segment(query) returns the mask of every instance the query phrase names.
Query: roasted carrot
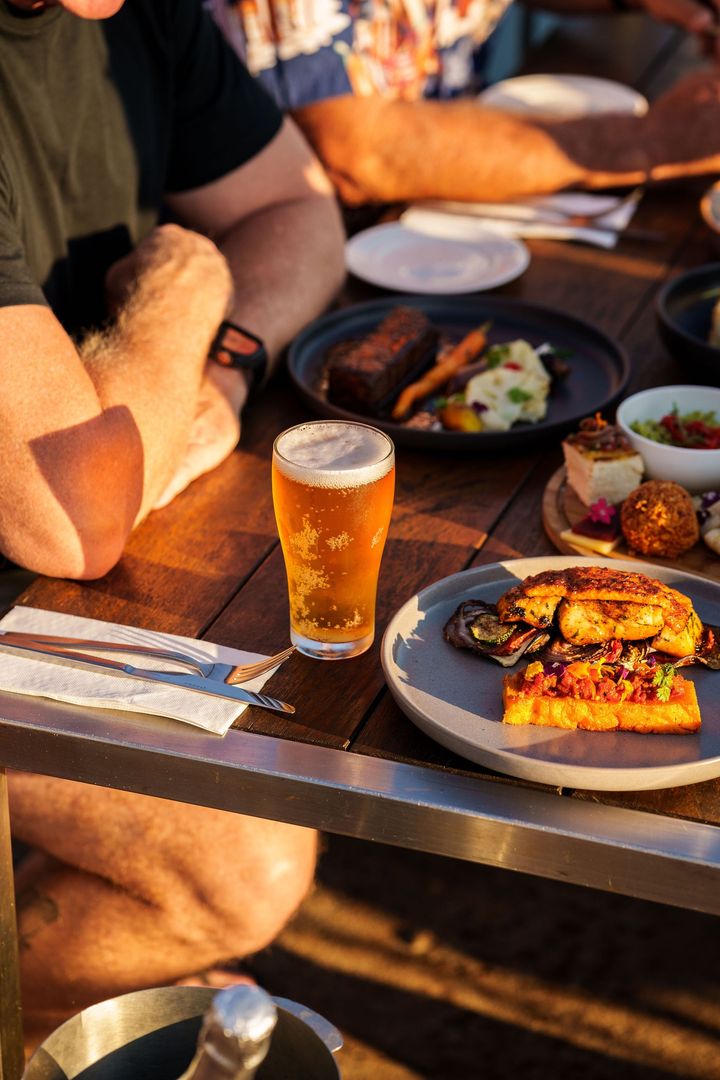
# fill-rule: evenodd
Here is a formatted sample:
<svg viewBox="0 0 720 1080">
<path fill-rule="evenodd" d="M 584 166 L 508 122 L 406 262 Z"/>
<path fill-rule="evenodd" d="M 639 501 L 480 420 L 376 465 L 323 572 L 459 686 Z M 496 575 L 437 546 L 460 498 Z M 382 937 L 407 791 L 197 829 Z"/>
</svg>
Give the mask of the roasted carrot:
<svg viewBox="0 0 720 1080">
<path fill-rule="evenodd" d="M 444 386 L 455 373 L 478 356 L 486 346 L 488 323 L 468 333 L 449 353 L 442 361 L 433 367 L 419 380 L 410 384 L 401 391 L 392 411 L 392 419 L 401 419 L 405 417 L 413 405 L 418 401 Z"/>
</svg>

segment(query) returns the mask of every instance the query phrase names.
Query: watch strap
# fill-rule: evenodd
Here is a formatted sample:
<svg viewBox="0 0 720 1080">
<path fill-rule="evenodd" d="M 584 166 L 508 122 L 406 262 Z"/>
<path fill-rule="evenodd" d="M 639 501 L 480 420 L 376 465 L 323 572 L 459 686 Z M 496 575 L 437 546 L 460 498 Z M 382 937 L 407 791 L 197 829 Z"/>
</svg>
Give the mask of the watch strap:
<svg viewBox="0 0 720 1080">
<path fill-rule="evenodd" d="M 267 365 L 267 354 L 262 340 L 244 328 L 228 320 L 224 320 L 220 325 L 209 350 L 209 357 L 222 366 L 247 371 L 250 375 L 251 390 L 255 388 L 263 381 Z"/>
</svg>

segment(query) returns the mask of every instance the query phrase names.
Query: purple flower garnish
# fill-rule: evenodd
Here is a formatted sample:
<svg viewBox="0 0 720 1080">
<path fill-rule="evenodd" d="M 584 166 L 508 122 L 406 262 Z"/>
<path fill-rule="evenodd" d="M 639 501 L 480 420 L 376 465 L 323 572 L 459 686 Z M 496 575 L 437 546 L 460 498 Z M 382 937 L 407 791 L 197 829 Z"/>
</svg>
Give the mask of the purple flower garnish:
<svg viewBox="0 0 720 1080">
<path fill-rule="evenodd" d="M 566 665 L 557 661 L 552 662 L 545 662 L 543 665 L 543 670 L 545 675 L 556 675 L 559 679 L 566 672 Z"/>
<path fill-rule="evenodd" d="M 612 519 L 617 513 L 615 506 L 608 503 L 602 496 L 590 506 L 589 515 L 591 521 L 599 523 L 610 524 Z"/>
</svg>

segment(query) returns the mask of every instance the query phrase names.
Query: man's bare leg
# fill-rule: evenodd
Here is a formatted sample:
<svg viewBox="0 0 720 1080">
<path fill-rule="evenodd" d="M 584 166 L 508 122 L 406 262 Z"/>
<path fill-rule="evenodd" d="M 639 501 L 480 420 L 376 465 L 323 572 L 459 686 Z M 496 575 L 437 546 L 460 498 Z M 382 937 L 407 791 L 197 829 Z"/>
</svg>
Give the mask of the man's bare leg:
<svg viewBox="0 0 720 1080">
<path fill-rule="evenodd" d="M 23 773 L 9 773 L 11 819 L 14 835 L 37 850 L 18 870 L 17 881 L 22 996 L 28 1029 L 49 1029 L 90 1003 L 135 989 L 166 984 L 231 958 L 246 955 L 270 943 L 293 913 L 312 884 L 318 839 L 312 830 L 139 795 Z"/>
</svg>

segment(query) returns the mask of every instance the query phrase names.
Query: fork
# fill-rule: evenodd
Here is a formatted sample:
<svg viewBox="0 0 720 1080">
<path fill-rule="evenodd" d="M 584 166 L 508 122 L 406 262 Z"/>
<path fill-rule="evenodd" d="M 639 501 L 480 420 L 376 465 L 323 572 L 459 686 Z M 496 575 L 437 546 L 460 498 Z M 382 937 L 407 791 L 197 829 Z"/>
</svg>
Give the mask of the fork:
<svg viewBox="0 0 720 1080">
<path fill-rule="evenodd" d="M 101 651 L 121 652 L 152 657 L 186 666 L 204 678 L 221 681 L 231 685 L 249 681 L 280 665 L 296 650 L 294 645 L 277 654 L 258 661 L 236 666 L 219 662 L 207 663 L 180 651 L 150 646 L 136 645 L 125 642 L 114 642 L 41 634 L 33 634 L 14 631 L 6 631 L 0 634 L 0 645 L 21 647 L 40 644 L 69 650 L 91 648 Z"/>
</svg>

